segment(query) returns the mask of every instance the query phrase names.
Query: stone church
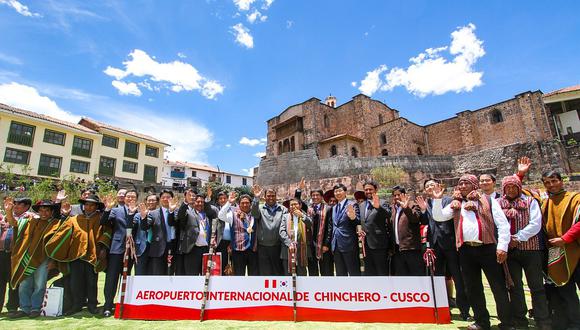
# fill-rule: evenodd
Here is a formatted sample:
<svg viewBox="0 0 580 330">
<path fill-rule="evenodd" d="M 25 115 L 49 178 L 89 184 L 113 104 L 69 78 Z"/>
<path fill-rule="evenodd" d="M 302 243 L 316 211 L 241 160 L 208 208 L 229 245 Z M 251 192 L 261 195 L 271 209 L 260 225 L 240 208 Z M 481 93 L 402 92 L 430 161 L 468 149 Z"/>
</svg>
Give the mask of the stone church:
<svg viewBox="0 0 580 330">
<path fill-rule="evenodd" d="M 277 188 L 283 194 L 304 176 L 312 188 L 318 187 L 326 189 L 337 182 L 345 183 L 353 190 L 367 178 L 372 168 L 387 165 L 394 165 L 402 168 L 409 174 L 402 182 L 414 187 L 426 177 L 434 176 L 451 181 L 465 171 L 480 173 L 489 172 L 501 175 L 512 173 L 515 169 L 516 157 L 526 155 L 542 162 L 533 167 L 538 171 L 549 167 L 571 172 L 570 153 L 560 141 L 566 141 L 576 133 L 580 134 L 580 121 L 578 115 L 580 96 L 580 86 L 575 86 L 544 94 L 539 90 L 520 93 L 509 99 L 475 110 L 467 110 L 457 113 L 454 117 L 424 126 L 419 125 L 401 116 L 398 110 L 362 94 L 357 95 L 347 102 L 338 106 L 335 96 L 328 96 L 323 103 L 315 97 L 287 108 L 277 116 L 267 121 L 267 139 L 266 156 L 262 158 L 256 174 L 257 182 L 262 185 Z"/>
</svg>

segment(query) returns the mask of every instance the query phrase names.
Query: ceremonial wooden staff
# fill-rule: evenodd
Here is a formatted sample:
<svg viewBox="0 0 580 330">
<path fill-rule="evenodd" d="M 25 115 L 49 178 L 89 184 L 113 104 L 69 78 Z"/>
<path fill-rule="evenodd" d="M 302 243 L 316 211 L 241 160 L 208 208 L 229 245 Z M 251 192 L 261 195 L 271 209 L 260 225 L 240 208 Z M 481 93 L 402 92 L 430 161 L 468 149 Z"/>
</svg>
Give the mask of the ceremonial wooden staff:
<svg viewBox="0 0 580 330">
<path fill-rule="evenodd" d="M 290 238 L 292 242 L 292 245 L 290 249 L 291 259 L 292 286 L 293 292 L 293 321 L 296 322 L 297 320 L 297 290 L 296 261 L 297 263 L 296 257 L 296 253 L 297 245 L 296 238 L 294 234 L 293 225 L 290 231 Z M 301 217 L 298 217 L 298 227 L 300 224 Z M 293 215 L 289 214 L 290 219 L 293 219 Z"/>
<path fill-rule="evenodd" d="M 212 222 L 211 233 L 210 246 L 206 268 L 203 296 L 200 312 L 200 322 L 204 321 L 204 314 L 209 291 L 209 282 L 211 274 L 213 267 L 213 258 L 215 254 L 215 244 L 217 223 L 218 219 L 213 219 Z"/>
<path fill-rule="evenodd" d="M 437 324 L 439 323 L 438 312 L 438 308 L 436 298 L 434 279 L 435 263 L 436 256 L 435 255 L 434 250 L 430 248 L 429 242 L 426 242 L 427 248 L 423 256 L 423 259 L 430 274 L 432 293 L 433 294 L 434 308 L 435 319 Z"/>
<path fill-rule="evenodd" d="M 366 254 L 364 242 L 366 234 L 363 229 L 361 225 L 357 225 L 356 229 L 358 234 L 359 240 L 358 239 L 359 253 L 360 268 L 361 276 L 365 271 L 365 263 L 364 258 Z"/>
<path fill-rule="evenodd" d="M 122 277 L 121 286 L 119 314 L 119 319 L 122 319 L 123 315 L 124 305 L 124 301 L 126 289 L 127 274 L 128 272 L 129 260 L 130 256 L 135 262 L 137 265 L 137 260 L 135 250 L 135 243 L 131 233 L 131 229 L 127 229 L 126 244 L 123 263 Z"/>
</svg>

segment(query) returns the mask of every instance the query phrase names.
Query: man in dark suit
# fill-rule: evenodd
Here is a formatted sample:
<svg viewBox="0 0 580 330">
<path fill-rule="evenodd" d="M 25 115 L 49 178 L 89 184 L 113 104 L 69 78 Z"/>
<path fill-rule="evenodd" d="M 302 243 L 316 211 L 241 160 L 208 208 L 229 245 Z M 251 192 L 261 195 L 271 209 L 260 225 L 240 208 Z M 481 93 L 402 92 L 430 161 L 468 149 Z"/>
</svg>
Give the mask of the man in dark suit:
<svg viewBox="0 0 580 330">
<path fill-rule="evenodd" d="M 334 194 L 337 200 L 337 204 L 333 207 L 331 237 L 331 245 L 335 263 L 337 276 L 360 275 L 360 270 L 359 266 L 356 226 L 360 224 L 360 217 L 359 208 L 355 201 L 346 199 L 347 188 L 342 184 L 338 184 L 334 186 Z"/>
<path fill-rule="evenodd" d="M 380 201 L 377 192 L 378 184 L 373 181 L 368 181 L 364 183 L 364 191 L 367 199 L 359 204 L 362 230 L 364 234 L 358 234 L 363 236 L 366 255 L 364 259 L 365 263 L 365 276 L 388 276 L 388 271 L 387 263 L 388 261 L 388 239 L 387 220 L 390 216 L 390 211 L 388 207 L 383 206 L 383 202 Z"/>
<path fill-rule="evenodd" d="M 216 232 L 216 237 L 215 241 L 216 251 L 221 253 L 222 273 L 223 274 L 227 265 L 228 261 L 228 249 L 231 253 L 232 229 L 230 223 L 222 221 L 218 221 Z M 228 194 L 224 191 L 220 191 L 217 195 L 217 204 L 213 206 L 215 206 L 219 212 L 224 205 L 228 202 Z M 211 195 L 211 188 L 208 188 L 208 199 Z M 231 211 L 228 215 L 231 216 Z"/>
<path fill-rule="evenodd" d="M 143 230 L 140 225 L 142 219 L 146 219 L 148 212 L 157 209 L 159 204 L 159 195 L 151 194 L 146 197 L 145 203 L 139 203 L 139 212 L 134 215 L 134 223 L 138 226 L 138 232 L 135 238 L 135 243 L 137 259 L 137 263 L 135 267 L 135 275 L 148 275 L 147 271 L 148 269 L 149 251 L 149 247 L 152 235 L 151 228 L 147 231 Z"/>
<path fill-rule="evenodd" d="M 441 190 L 440 181 L 436 179 L 429 179 L 424 182 L 424 190 L 428 199 L 424 200 L 421 196 L 417 197 L 417 203 L 421 210 L 422 222 L 428 222 L 428 241 L 430 246 L 434 251 L 436 256 L 435 265 L 435 275 L 440 276 L 451 275 L 455 286 L 456 296 L 456 304 L 460 311 L 461 318 L 466 321 L 470 318 L 469 311 L 469 303 L 465 292 L 465 288 L 459 265 L 459 256 L 455 242 L 455 230 L 453 221 L 439 222 L 434 220 L 432 211 L 433 199 L 433 189 Z M 452 202 L 451 197 L 445 196 L 442 200 L 442 207 L 446 206 Z"/>
<path fill-rule="evenodd" d="M 168 190 L 163 190 L 160 194 L 160 208 L 148 212 L 147 216 L 141 219 L 141 228 L 144 230 L 151 230 L 151 241 L 149 247 L 149 256 L 147 275 L 167 275 L 168 271 L 173 271 L 167 267 L 171 261 L 172 251 L 175 251 L 175 229 L 172 223 L 174 223 L 174 211 L 178 202 L 174 199 L 173 192 Z"/>
<path fill-rule="evenodd" d="M 104 198 L 106 208 L 101 217 L 100 221 L 101 225 L 107 225 L 112 228 L 113 232 L 111 244 L 108 257 L 105 285 L 104 289 L 105 301 L 103 309 L 103 315 L 110 318 L 114 306 L 113 302 L 116 294 L 119 278 L 122 272 L 126 243 L 126 237 L 130 235 L 135 236 L 139 230 L 138 226 L 134 223 L 133 219 L 137 209 L 136 202 L 139 194 L 134 190 L 124 190 L 124 192 L 124 198 L 125 204 L 115 207 L 116 201 L 113 196 L 108 196 Z M 133 261 L 129 260 L 129 270 L 131 268 Z"/>
<path fill-rule="evenodd" d="M 324 192 L 321 190 L 312 190 L 310 193 L 311 200 L 312 202 L 308 209 L 308 214 L 312 219 L 312 241 L 311 239 L 312 258 L 309 258 L 308 265 L 308 270 L 309 276 L 318 276 L 319 274 L 323 276 L 334 276 L 334 264 L 332 252 L 330 250 L 331 245 L 330 238 L 326 234 L 332 227 L 332 207 L 326 204 L 323 198 Z"/>
<path fill-rule="evenodd" d="M 406 193 L 405 187 L 395 186 L 392 190 L 393 203 L 389 225 L 393 232 L 393 237 L 391 245 L 394 252 L 392 263 L 394 270 L 394 275 L 401 276 L 420 276 L 425 275 L 425 265 L 422 258 L 420 226 L 420 209 L 411 199 Z"/>
<path fill-rule="evenodd" d="M 209 252 L 209 246 L 212 234 L 212 221 L 217 218 L 217 210 L 208 203 L 205 203 L 205 195 L 197 194 L 193 200 L 193 205 L 189 205 L 184 202 L 179 209 L 177 213 L 176 222 L 180 229 L 180 236 L 178 240 L 178 250 L 183 256 L 185 275 L 202 275 L 202 262 L 203 254 Z"/>
</svg>

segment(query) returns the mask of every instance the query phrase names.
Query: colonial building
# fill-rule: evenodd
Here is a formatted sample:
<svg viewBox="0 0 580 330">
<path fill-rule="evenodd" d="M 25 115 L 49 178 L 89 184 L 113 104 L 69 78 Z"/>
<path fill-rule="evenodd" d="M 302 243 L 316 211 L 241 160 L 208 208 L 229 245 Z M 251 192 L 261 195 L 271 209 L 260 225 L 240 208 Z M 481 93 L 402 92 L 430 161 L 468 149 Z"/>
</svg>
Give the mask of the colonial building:
<svg viewBox="0 0 580 330">
<path fill-rule="evenodd" d="M 4 168 L 10 167 L 13 173 L 49 178 L 62 178 L 70 175 L 87 180 L 93 180 L 95 176 L 104 177 L 137 183 L 156 184 L 161 183 L 161 171 L 163 164 L 164 148 L 169 145 L 152 137 L 115 127 L 85 117 L 76 124 L 37 113 L 12 107 L 4 104 L 0 104 L 0 153 L 3 157 Z"/>
<path fill-rule="evenodd" d="M 218 168 L 207 165 L 176 161 L 171 161 L 165 160 L 162 172 L 162 186 L 175 189 L 188 187 L 199 188 L 208 182 L 212 182 L 217 181 L 233 187 L 246 186 L 253 186 L 253 177 L 241 175 L 222 171 Z"/>
<path fill-rule="evenodd" d="M 539 169 L 554 166 L 568 172 L 571 168 L 563 145 L 553 144 L 564 132 L 570 136 L 580 132 L 580 123 L 576 109 L 580 108 L 580 85 L 543 95 L 539 90 L 520 93 L 509 99 L 479 109 L 459 111 L 454 117 L 423 126 L 401 117 L 398 110 L 362 94 L 357 95 L 343 105 L 337 105 L 336 97 L 330 96 L 323 102 L 315 97 L 287 108 L 278 115 L 267 121 L 267 141 L 266 156 L 262 158 L 257 175 L 257 183 L 265 186 L 280 187 L 280 191 L 292 190 L 281 186 L 296 183 L 304 176 L 316 187 L 368 176 L 373 167 L 389 164 L 406 168 L 412 181 L 419 182 L 423 176 L 435 175 L 452 178 L 467 168 L 454 166 L 456 159 L 486 150 L 518 146 L 526 146 L 518 149 L 538 156 L 543 162 L 534 168 Z M 513 171 L 516 155 L 511 155 L 514 163 L 500 165 L 497 158 L 486 163 L 479 162 L 470 170 L 491 172 L 500 174 Z"/>
</svg>

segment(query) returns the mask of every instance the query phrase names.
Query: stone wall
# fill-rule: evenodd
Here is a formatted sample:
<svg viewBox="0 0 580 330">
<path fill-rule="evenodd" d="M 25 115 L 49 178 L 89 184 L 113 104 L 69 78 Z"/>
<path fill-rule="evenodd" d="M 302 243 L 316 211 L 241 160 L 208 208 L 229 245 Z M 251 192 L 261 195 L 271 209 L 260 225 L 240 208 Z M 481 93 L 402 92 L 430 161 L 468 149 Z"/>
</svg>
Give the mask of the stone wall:
<svg viewBox="0 0 580 330">
<path fill-rule="evenodd" d="M 261 161 L 257 177 L 257 183 L 263 186 L 276 189 L 284 195 L 289 191 L 293 191 L 303 176 L 306 180 L 308 189 L 320 188 L 329 190 L 335 183 L 344 183 L 351 193 L 361 188 L 362 181 L 369 177 L 373 168 L 390 165 L 400 167 L 406 172 L 406 176 L 401 178 L 401 182 L 412 189 L 419 190 L 425 178 L 434 177 L 441 179 L 448 185 L 454 185 L 459 177 L 464 173 L 482 174 L 486 172 L 496 174 L 498 178 L 515 173 L 517 169 L 517 158 L 524 156 L 530 157 L 534 163 L 529 175 L 529 180 L 539 180 L 543 171 L 550 168 L 569 173 L 570 167 L 566 151 L 558 141 L 545 141 L 516 144 L 453 156 L 398 156 L 354 158 L 350 157 L 336 157 L 319 160 L 314 150 L 303 150 L 284 154 L 275 158 L 266 158 Z"/>
</svg>

